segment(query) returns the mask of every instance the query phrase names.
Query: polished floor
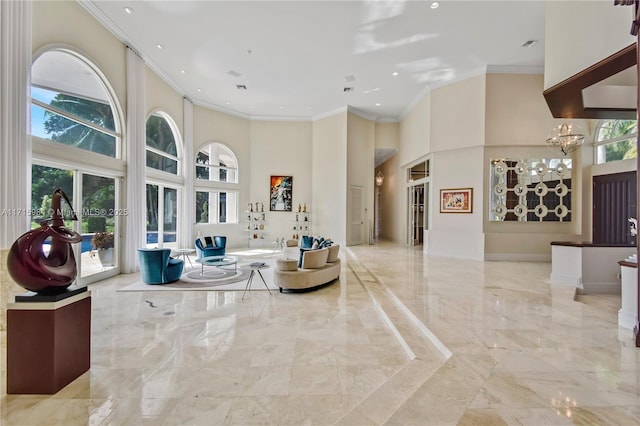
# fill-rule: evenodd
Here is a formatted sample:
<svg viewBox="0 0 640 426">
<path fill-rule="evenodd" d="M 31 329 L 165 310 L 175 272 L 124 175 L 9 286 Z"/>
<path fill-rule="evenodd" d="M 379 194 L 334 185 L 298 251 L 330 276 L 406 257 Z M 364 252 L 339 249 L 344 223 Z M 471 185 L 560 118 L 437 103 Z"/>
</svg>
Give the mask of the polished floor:
<svg viewBox="0 0 640 426">
<path fill-rule="evenodd" d="M 140 277 L 126 274 L 90 286 L 93 301 L 91 370 L 54 395 L 6 395 L 5 338 L 3 331 L 0 418 L 1 425 L 57 424 L 62 425 L 314 425 L 570 425 L 640 425 L 640 349 L 635 348 L 631 331 L 617 328 L 618 296 L 585 296 L 574 300 L 572 288 L 549 287 L 549 263 L 505 262 L 481 262 L 423 256 L 421 251 L 388 243 L 342 249 L 343 267 L 339 282 L 312 293 L 285 294 L 254 291 L 241 301 L 241 292 L 191 291 L 130 293 L 115 291 Z"/>
</svg>

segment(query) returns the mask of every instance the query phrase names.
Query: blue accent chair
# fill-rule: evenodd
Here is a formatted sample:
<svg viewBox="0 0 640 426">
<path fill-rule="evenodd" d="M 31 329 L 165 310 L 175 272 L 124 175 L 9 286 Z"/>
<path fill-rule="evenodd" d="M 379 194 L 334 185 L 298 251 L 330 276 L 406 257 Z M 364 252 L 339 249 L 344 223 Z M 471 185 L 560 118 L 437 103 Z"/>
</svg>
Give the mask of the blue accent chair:
<svg viewBox="0 0 640 426">
<path fill-rule="evenodd" d="M 225 236 L 208 236 L 204 237 L 205 243 L 203 246 L 201 239 L 197 238 L 195 241 L 195 245 L 197 254 L 197 258 L 207 257 L 212 256 L 225 256 L 226 240 Z"/>
<path fill-rule="evenodd" d="M 164 284 L 179 280 L 183 271 L 184 263 L 184 259 L 175 259 L 170 257 L 171 249 L 167 248 L 137 248 L 142 280 L 148 284 Z"/>
</svg>

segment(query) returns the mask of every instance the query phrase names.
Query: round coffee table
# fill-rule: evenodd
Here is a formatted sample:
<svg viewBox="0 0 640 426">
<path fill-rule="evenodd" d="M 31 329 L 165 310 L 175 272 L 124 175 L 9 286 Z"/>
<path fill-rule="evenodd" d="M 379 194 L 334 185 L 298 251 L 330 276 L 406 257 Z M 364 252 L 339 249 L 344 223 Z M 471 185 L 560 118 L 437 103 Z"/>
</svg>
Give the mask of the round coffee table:
<svg viewBox="0 0 640 426">
<path fill-rule="evenodd" d="M 238 271 L 237 270 L 237 263 L 239 259 L 237 256 L 209 256 L 196 259 L 196 261 L 202 265 L 201 274 L 204 277 L 204 266 L 213 266 L 219 268 L 225 266 L 234 265 L 234 272 Z"/>
</svg>

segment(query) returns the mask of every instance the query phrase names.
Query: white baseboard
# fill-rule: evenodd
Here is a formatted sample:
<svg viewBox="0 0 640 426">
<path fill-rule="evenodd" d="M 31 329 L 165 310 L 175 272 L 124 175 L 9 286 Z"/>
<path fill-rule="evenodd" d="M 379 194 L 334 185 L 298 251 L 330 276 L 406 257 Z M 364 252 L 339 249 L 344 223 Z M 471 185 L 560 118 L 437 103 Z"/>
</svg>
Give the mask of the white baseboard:
<svg viewBox="0 0 640 426">
<path fill-rule="evenodd" d="M 516 253 L 500 253 L 496 254 L 484 254 L 484 261 L 517 261 L 540 262 L 551 262 L 551 254 L 538 254 Z"/>
<path fill-rule="evenodd" d="M 577 288 L 581 289 L 583 288 L 582 283 L 581 277 L 578 276 L 566 275 L 551 272 L 550 279 L 551 284 L 562 285 L 573 286 Z"/>
<path fill-rule="evenodd" d="M 591 283 L 583 283 L 583 294 L 621 294 L 621 282 L 613 282 Z"/>
<path fill-rule="evenodd" d="M 633 330 L 637 323 L 636 313 L 622 311 L 622 308 L 618 313 L 618 326 L 631 330 Z"/>
</svg>

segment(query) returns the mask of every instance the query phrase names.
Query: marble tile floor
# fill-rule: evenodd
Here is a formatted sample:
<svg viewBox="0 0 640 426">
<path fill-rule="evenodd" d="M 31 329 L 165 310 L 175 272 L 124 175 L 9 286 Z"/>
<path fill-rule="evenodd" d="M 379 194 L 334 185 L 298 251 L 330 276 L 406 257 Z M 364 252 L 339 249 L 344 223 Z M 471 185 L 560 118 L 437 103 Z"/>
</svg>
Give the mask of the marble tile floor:
<svg viewBox="0 0 640 426">
<path fill-rule="evenodd" d="M 422 256 L 421 250 L 382 242 L 372 246 L 357 246 L 342 250 L 345 260 L 339 282 L 312 293 L 285 294 L 256 291 L 240 301 L 241 292 L 158 292 L 124 293 L 116 290 L 140 278 L 135 274 L 120 276 L 90 285 L 93 301 L 91 370 L 54 395 L 6 395 L 6 336 L 1 331 L 0 424 L 5 425 L 217 425 L 332 425 L 498 425 L 502 424 L 543 425 L 640 425 L 640 349 L 634 347 L 632 332 L 617 327 L 616 298 L 573 300 L 573 289 L 548 285 L 550 263 L 484 262 Z"/>
</svg>

